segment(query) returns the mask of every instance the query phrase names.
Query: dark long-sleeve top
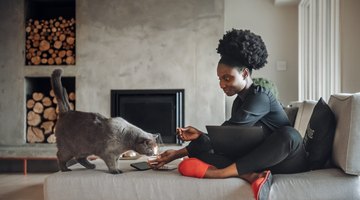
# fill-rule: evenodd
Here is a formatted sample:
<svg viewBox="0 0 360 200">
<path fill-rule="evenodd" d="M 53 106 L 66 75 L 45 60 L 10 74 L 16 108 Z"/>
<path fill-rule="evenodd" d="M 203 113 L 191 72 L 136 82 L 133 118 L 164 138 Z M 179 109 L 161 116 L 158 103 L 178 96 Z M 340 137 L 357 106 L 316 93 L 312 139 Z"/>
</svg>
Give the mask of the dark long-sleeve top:
<svg viewBox="0 0 360 200">
<path fill-rule="evenodd" d="M 231 125 L 254 126 L 262 126 L 264 131 L 265 135 L 269 135 L 276 129 L 283 126 L 290 126 L 290 123 L 286 114 L 284 110 L 279 102 L 273 94 L 268 90 L 263 87 L 256 85 L 252 84 L 248 90 L 240 92 L 236 98 L 233 103 L 231 115 L 230 119 L 224 122 L 223 125 Z"/>
</svg>

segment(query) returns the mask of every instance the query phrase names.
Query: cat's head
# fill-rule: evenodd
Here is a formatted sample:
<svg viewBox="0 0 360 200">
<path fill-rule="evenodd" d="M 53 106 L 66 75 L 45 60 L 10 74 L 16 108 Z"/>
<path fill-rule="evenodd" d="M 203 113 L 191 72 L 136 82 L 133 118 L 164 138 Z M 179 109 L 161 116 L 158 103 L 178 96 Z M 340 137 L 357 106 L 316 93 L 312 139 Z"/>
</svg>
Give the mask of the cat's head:
<svg viewBox="0 0 360 200">
<path fill-rule="evenodd" d="M 157 149 L 158 149 L 156 139 L 157 135 L 154 135 L 145 131 L 138 127 L 128 122 L 124 119 L 120 117 L 118 117 L 111 120 L 114 127 L 118 130 L 119 137 L 121 138 L 122 142 L 126 149 L 133 150 L 139 153 L 140 154 L 150 155 L 154 155 L 155 154 Z"/>
<path fill-rule="evenodd" d="M 135 144 L 133 149 L 137 152 L 141 154 L 144 154 L 150 156 L 155 154 L 159 152 L 157 152 L 158 147 L 154 136 L 152 134 L 148 133 L 144 134 L 146 135 L 141 135 L 136 139 Z"/>
<path fill-rule="evenodd" d="M 156 152 L 158 147 L 157 148 L 156 136 L 141 129 L 129 123 L 128 123 L 126 127 L 123 129 L 125 133 L 125 139 L 129 149 L 131 149 L 141 154 L 149 155 L 153 155 L 158 152 Z"/>
</svg>

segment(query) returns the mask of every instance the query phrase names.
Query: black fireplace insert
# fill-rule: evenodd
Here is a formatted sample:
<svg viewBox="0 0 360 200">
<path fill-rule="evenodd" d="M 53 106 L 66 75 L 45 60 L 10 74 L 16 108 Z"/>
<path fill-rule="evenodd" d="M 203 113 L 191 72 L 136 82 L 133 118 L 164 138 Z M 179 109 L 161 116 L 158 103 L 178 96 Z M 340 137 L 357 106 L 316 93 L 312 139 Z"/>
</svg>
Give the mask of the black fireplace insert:
<svg viewBox="0 0 360 200">
<path fill-rule="evenodd" d="M 181 142 L 176 136 L 176 127 L 184 127 L 184 89 L 175 89 L 173 90 L 111 90 L 111 117 L 121 117 L 148 132 L 155 134 L 160 134 L 162 141 L 167 144 L 180 144 Z"/>
</svg>

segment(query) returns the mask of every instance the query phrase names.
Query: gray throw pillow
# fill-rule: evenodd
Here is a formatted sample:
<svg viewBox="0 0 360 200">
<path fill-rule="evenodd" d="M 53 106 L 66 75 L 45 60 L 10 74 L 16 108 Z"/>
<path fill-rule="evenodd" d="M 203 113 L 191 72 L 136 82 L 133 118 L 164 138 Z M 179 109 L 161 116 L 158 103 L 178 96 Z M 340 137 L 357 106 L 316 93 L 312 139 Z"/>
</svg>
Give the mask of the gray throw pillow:
<svg viewBox="0 0 360 200">
<path fill-rule="evenodd" d="M 335 116 L 330 108 L 322 98 L 321 98 L 315 106 L 313 111 L 303 140 L 303 144 L 307 153 L 308 163 L 309 161 L 309 166 L 311 170 L 319 169 L 323 168 L 326 162 L 330 157 L 332 149 L 333 141 L 335 132 L 336 124 Z"/>
</svg>

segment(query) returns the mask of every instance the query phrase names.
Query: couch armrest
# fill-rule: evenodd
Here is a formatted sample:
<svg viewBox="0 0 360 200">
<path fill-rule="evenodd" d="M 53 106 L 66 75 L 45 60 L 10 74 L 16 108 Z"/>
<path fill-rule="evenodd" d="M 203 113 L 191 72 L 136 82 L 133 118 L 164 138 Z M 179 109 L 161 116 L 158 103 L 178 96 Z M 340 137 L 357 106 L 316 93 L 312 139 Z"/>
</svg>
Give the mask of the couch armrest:
<svg viewBox="0 0 360 200">
<path fill-rule="evenodd" d="M 337 121 L 335 134 L 333 146 L 333 152 L 332 156 L 334 163 L 345 171 L 346 173 L 356 175 L 360 175 L 360 123 L 359 125 L 360 117 L 360 93 L 350 94 L 343 93 L 339 94 L 335 94 L 330 96 L 329 105 L 333 112 Z"/>
</svg>

